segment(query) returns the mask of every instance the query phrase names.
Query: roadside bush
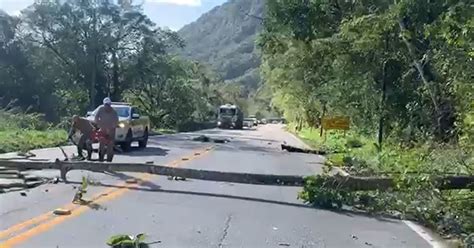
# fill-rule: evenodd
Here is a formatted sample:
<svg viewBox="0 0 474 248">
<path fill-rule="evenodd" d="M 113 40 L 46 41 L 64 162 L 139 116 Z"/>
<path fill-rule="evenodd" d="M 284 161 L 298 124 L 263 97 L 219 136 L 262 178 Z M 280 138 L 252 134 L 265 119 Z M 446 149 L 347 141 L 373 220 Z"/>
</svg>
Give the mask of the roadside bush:
<svg viewBox="0 0 474 248">
<path fill-rule="evenodd" d="M 387 140 L 380 151 L 377 146 L 366 145 L 356 148 L 347 145 L 341 154 L 329 154 L 327 164 L 341 167 L 352 175 L 390 177 L 396 181 L 396 187 L 392 190 L 355 192 L 340 189 L 335 185 L 325 185 L 326 178 L 330 175 L 321 175 L 308 177 L 299 198 L 305 202 L 322 208 L 339 208 L 346 206 L 376 214 L 388 215 L 392 217 L 415 220 L 431 228 L 448 237 L 454 236 L 464 241 L 466 247 L 474 247 L 468 245 L 472 238 L 468 238 L 469 233 L 474 233 L 474 192 L 468 189 L 464 190 L 447 190 L 441 191 L 433 186 L 432 181 L 433 176 L 452 175 L 474 175 L 474 149 L 470 146 L 439 144 L 429 142 L 416 144 L 408 148 Z M 330 142 L 330 145 L 338 145 L 346 141 L 346 144 L 358 145 L 358 140 L 366 144 L 374 143 L 374 140 L 352 134 L 345 140 L 343 136 L 337 135 L 328 135 L 326 142 Z M 303 137 L 303 139 L 313 140 L 307 144 L 321 144 L 321 137 L 313 135 Z M 304 135 L 309 133 L 303 130 Z"/>
<path fill-rule="evenodd" d="M 51 126 L 44 120 L 44 115 L 36 113 L 26 113 L 22 112 L 17 109 L 9 109 L 11 110 L 0 109 L 0 131 L 3 131 L 17 129 L 45 130 Z"/>
<path fill-rule="evenodd" d="M 12 109 L 6 110 L 0 110 L 0 153 L 13 152 L 15 151 L 24 152 L 34 149 L 52 147 L 65 144 L 67 143 L 66 139 L 67 135 L 65 130 L 63 129 L 52 128 L 51 124 L 44 121 L 43 115 L 37 114 L 29 114 L 19 111 L 16 109 Z"/>
<path fill-rule="evenodd" d="M 15 151 L 26 152 L 33 149 L 45 148 L 68 144 L 66 139 L 67 135 L 66 131 L 62 130 L 49 130 L 45 131 L 27 130 L 14 130 L 12 131 L 0 131 L 0 153 L 15 152 Z"/>
<path fill-rule="evenodd" d="M 346 147 L 351 148 L 360 148 L 364 146 L 364 145 L 359 139 L 355 138 L 352 138 L 347 140 Z"/>
</svg>

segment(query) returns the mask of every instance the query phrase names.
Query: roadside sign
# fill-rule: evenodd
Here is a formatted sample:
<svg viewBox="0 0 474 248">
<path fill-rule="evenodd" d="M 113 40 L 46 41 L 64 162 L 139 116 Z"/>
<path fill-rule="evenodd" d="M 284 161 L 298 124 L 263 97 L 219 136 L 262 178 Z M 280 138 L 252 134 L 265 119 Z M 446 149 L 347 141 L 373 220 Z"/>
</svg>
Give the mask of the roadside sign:
<svg viewBox="0 0 474 248">
<path fill-rule="evenodd" d="M 350 118 L 345 116 L 336 116 L 334 117 L 323 117 L 322 122 L 322 128 L 326 130 L 349 130 L 350 128 Z"/>
</svg>

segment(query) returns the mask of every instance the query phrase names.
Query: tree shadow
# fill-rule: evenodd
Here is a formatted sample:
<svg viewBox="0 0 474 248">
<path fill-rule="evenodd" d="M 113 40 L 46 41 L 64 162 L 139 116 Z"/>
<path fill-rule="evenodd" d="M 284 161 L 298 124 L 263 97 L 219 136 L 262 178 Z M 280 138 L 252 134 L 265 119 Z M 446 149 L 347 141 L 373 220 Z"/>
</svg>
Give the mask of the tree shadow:
<svg viewBox="0 0 474 248">
<path fill-rule="evenodd" d="M 300 203 L 289 202 L 266 199 L 243 196 L 232 195 L 215 193 L 204 192 L 190 191 L 179 190 L 163 189 L 158 185 L 152 183 L 147 180 L 139 185 L 146 186 L 144 187 L 139 187 L 131 185 L 118 185 L 99 183 L 99 186 L 115 188 L 125 188 L 131 190 L 143 191 L 148 192 L 156 192 L 170 194 L 177 194 L 197 196 L 208 197 L 231 199 L 245 201 L 257 202 L 261 203 L 272 204 L 283 206 L 317 210 L 323 210 L 350 217 L 363 217 L 374 218 L 379 221 L 394 223 L 398 223 L 398 220 L 388 217 L 366 212 L 349 209 L 334 209 L 322 208 L 311 205 Z M 74 184 L 80 184 L 80 182 L 71 182 Z"/>
<path fill-rule="evenodd" d="M 107 210 L 107 208 L 97 203 L 93 202 L 93 200 L 86 200 L 82 199 L 73 203 L 83 206 L 86 206 L 92 209 L 93 210 L 103 210 L 103 211 Z"/>
<path fill-rule="evenodd" d="M 108 171 L 104 171 L 103 173 L 114 177 L 126 182 L 127 180 L 131 180 L 135 181 L 138 185 L 144 186 L 150 189 L 158 189 L 162 188 L 160 186 L 155 184 L 148 180 L 144 181 L 139 178 L 134 177 L 120 172 Z M 95 186 L 111 187 L 122 188 L 134 189 L 134 188 L 138 189 L 139 187 L 132 186 L 132 184 L 123 186 L 112 185 L 110 184 L 106 184 L 99 182 L 95 182 L 94 185 Z M 81 184 L 81 182 L 77 182 L 73 181 L 68 183 L 72 184 Z"/>
<path fill-rule="evenodd" d="M 166 149 L 158 147 L 148 147 L 146 148 L 132 147 L 130 151 L 128 152 L 120 153 L 131 157 L 144 156 L 164 156 L 168 155 L 168 153 L 169 149 Z"/>
</svg>

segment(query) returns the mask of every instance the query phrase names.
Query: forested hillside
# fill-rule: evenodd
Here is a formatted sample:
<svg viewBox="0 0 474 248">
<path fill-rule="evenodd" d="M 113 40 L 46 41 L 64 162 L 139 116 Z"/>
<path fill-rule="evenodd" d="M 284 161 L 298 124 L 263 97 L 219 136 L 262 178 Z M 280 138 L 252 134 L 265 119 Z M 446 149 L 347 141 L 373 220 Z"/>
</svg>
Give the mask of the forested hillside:
<svg viewBox="0 0 474 248">
<path fill-rule="evenodd" d="M 324 184 L 326 176 L 317 176 L 311 179 L 300 196 L 305 201 L 324 207 L 351 205 L 373 212 L 397 213 L 398 217 L 416 219 L 444 234 L 454 235 L 465 240 L 466 247 L 473 247 L 474 194 L 469 190 L 440 191 L 433 187 L 434 178 L 441 175 L 472 175 L 474 171 L 474 5 L 469 0 L 432 0 L 308 1 L 276 0 L 268 1 L 264 32 L 259 39 L 263 54 L 262 70 L 265 82 L 273 91 L 273 101 L 296 126 L 295 131 L 329 153 L 338 152 L 329 156 L 331 166 L 341 166 L 354 175 L 395 177 L 398 183 L 391 191 L 347 192 Z M 350 118 L 351 128 L 346 137 L 342 132 L 330 133 L 324 140 L 309 129 L 320 126 L 322 117 L 345 116 Z"/>
<path fill-rule="evenodd" d="M 192 58 L 209 65 L 221 75 L 222 79 L 238 83 L 237 84 L 246 86 L 247 90 L 255 91 L 258 87 L 260 82 L 259 64 L 260 66 L 260 56 L 255 45 L 255 40 L 262 28 L 262 22 L 261 17 L 263 16 L 265 1 L 261 0 L 231 0 L 217 7 L 200 17 L 197 21 L 183 27 L 178 33 L 185 43 L 185 49 L 178 51 L 187 58 Z"/>
</svg>

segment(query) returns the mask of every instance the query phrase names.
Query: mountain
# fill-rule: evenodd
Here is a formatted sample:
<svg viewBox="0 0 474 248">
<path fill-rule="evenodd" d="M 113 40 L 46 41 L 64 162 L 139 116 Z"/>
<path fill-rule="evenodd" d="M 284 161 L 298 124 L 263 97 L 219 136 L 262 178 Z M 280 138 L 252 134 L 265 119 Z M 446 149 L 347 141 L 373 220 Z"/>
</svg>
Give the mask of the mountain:
<svg viewBox="0 0 474 248">
<path fill-rule="evenodd" d="M 250 90 L 254 90 L 258 88 L 260 81 L 259 66 L 261 61 L 259 52 L 255 44 L 256 37 L 262 29 L 262 17 L 264 12 L 265 0 L 231 0 L 215 8 L 201 16 L 198 20 L 183 27 L 178 33 L 185 42 L 186 46 L 178 52 L 184 57 L 196 60 L 202 63 L 207 64 L 213 69 L 219 73 L 224 80 L 241 84 L 245 86 Z"/>
</svg>

